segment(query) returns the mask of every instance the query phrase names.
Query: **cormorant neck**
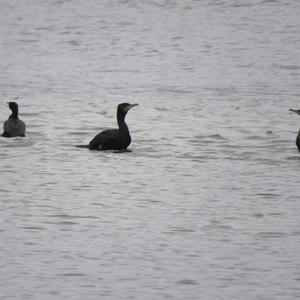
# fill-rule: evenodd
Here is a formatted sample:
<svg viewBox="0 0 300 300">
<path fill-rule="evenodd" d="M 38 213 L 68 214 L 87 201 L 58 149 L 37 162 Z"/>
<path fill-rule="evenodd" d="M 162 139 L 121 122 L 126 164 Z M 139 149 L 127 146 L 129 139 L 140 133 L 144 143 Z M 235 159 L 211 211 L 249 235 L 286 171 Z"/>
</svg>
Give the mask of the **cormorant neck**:
<svg viewBox="0 0 300 300">
<path fill-rule="evenodd" d="M 12 111 L 12 113 L 9 118 L 12 119 L 18 119 L 18 108 L 11 109 Z"/>
<path fill-rule="evenodd" d="M 119 127 L 119 129 L 123 129 L 128 130 L 127 124 L 125 123 L 125 119 L 126 113 L 122 112 L 117 112 L 117 119 Z"/>
</svg>

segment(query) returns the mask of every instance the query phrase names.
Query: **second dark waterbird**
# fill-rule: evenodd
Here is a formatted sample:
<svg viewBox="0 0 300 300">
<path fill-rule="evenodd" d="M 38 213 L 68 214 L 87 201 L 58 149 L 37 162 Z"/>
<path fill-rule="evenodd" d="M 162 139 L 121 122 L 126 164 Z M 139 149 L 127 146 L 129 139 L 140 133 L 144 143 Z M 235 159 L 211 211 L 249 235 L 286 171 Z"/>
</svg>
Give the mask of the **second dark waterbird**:
<svg viewBox="0 0 300 300">
<path fill-rule="evenodd" d="M 99 151 L 108 150 L 126 150 L 128 146 L 129 146 L 131 142 L 131 138 L 130 134 L 129 129 L 125 121 L 126 113 L 132 108 L 139 104 L 120 103 L 117 108 L 117 115 L 118 129 L 108 129 L 103 131 L 98 134 L 92 139 L 88 145 L 80 145 L 76 147 L 83 148 L 87 148 L 91 150 L 101 150 Z"/>
<path fill-rule="evenodd" d="M 299 130 L 296 140 L 296 144 L 298 148 L 298 149 L 300 153 L 300 130 Z M 299 115 L 300 115 L 300 109 L 296 110 L 297 109 L 290 109 L 290 111 L 291 111 Z"/>
<path fill-rule="evenodd" d="M 2 136 L 5 137 L 16 137 L 18 136 L 25 137 L 25 133 L 26 129 L 25 123 L 18 117 L 18 104 L 15 102 L 8 102 L 8 105 L 12 113 L 6 121 L 4 122 L 3 127 L 3 131 Z"/>
</svg>

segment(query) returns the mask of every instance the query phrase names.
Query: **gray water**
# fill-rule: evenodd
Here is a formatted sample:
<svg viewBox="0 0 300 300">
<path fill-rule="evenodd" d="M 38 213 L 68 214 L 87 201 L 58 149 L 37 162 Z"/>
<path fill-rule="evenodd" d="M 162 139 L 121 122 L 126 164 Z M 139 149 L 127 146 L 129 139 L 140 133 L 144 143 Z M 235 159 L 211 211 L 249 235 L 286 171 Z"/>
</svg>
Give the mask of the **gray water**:
<svg viewBox="0 0 300 300">
<path fill-rule="evenodd" d="M 287 110 L 300 107 L 300 2 L 289 0 L 239 0 L 233 1 L 201 0 L 197 1 L 129 0 L 60 0 L 1 0 L 0 5 L 0 107 L 1 124 L 10 114 L 6 101 L 18 101 L 20 108 L 20 116 L 27 124 L 27 138 L 0 139 L 0 300 L 13 299 L 89 299 L 300 299 L 300 240 L 299 155 L 294 142 L 300 123 L 300 117 Z M 75 148 L 75 144 L 87 144 L 99 130 L 116 126 L 116 106 L 120 102 L 140 103 L 126 117 L 133 138 L 129 153 L 96 152 Z"/>
</svg>

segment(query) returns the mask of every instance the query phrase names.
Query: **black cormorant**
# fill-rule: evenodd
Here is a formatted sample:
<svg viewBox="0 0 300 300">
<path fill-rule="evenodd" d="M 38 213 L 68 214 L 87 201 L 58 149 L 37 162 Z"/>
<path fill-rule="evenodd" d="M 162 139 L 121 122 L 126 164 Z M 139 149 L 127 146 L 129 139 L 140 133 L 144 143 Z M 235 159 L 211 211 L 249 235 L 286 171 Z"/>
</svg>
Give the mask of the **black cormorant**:
<svg viewBox="0 0 300 300">
<path fill-rule="evenodd" d="M 12 113 L 9 117 L 4 123 L 3 127 L 3 131 L 4 131 L 2 135 L 4 137 L 15 137 L 19 136 L 24 137 L 25 135 L 26 128 L 25 124 L 18 116 L 18 104 L 15 102 L 8 102 L 9 108 L 11 109 Z"/>
<path fill-rule="evenodd" d="M 300 153 L 300 130 L 299 130 L 296 140 L 296 144 L 298 148 L 298 149 Z M 289 110 L 291 111 L 299 115 L 300 115 L 300 108 L 299 110 L 291 109 Z"/>
<path fill-rule="evenodd" d="M 117 129 L 108 129 L 103 131 L 98 134 L 90 141 L 89 145 L 82 145 L 76 146 L 82 148 L 87 148 L 91 150 L 126 150 L 128 146 L 129 146 L 131 142 L 131 138 L 127 124 L 125 122 L 125 117 L 128 111 L 135 106 L 139 104 L 120 103 L 117 108 L 117 120 L 119 128 Z"/>
</svg>

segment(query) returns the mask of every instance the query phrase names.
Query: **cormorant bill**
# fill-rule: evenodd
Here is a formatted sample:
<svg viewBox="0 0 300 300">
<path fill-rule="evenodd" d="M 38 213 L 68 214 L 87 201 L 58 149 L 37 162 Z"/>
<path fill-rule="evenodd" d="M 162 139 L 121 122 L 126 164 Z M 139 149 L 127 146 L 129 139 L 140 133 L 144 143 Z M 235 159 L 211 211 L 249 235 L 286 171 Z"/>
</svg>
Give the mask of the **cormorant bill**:
<svg viewBox="0 0 300 300">
<path fill-rule="evenodd" d="M 3 127 L 3 131 L 4 131 L 2 135 L 4 137 L 16 137 L 18 136 L 25 137 L 25 133 L 26 129 L 25 123 L 18 117 L 18 104 L 15 102 L 8 102 L 9 108 L 11 109 L 12 113 L 9 117 L 4 123 Z"/>
<path fill-rule="evenodd" d="M 108 129 L 103 131 L 98 134 L 90 141 L 89 145 L 82 145 L 76 146 L 82 148 L 87 148 L 91 150 L 126 150 L 128 146 L 129 146 L 131 142 L 131 138 L 127 124 L 125 122 L 125 118 L 128 111 L 139 104 L 120 103 L 117 108 L 117 115 L 118 129 Z"/>
<path fill-rule="evenodd" d="M 296 144 L 298 148 L 298 149 L 300 153 L 300 130 L 299 130 L 296 140 Z M 299 110 L 291 109 L 289 110 L 291 111 L 299 115 L 300 115 L 300 108 Z"/>
</svg>

